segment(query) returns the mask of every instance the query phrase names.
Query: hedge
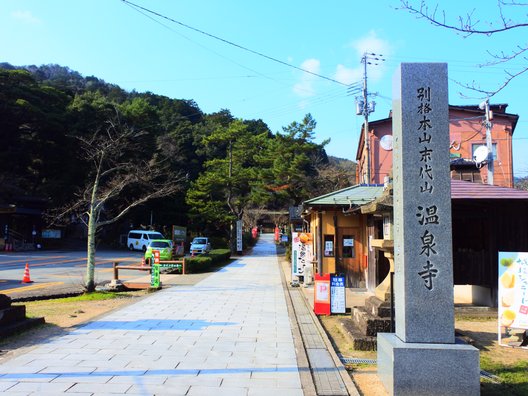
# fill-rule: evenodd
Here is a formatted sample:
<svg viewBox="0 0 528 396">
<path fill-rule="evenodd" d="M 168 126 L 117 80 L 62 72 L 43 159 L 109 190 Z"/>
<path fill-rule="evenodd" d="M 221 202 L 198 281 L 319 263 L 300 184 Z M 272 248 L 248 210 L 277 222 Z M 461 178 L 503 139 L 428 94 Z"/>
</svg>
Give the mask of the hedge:
<svg viewBox="0 0 528 396">
<path fill-rule="evenodd" d="M 226 262 L 230 257 L 231 253 L 229 249 L 213 249 L 209 253 L 196 256 L 197 257 L 189 257 L 185 258 L 186 270 L 187 273 L 192 273 L 203 272 L 207 270 L 213 266 L 222 264 Z"/>
</svg>

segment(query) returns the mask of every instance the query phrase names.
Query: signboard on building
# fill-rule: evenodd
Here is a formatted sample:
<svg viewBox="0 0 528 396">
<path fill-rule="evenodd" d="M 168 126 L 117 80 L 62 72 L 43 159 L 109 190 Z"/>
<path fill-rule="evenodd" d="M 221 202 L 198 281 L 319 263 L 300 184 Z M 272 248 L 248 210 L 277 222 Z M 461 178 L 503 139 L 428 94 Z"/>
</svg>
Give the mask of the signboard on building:
<svg viewBox="0 0 528 396">
<path fill-rule="evenodd" d="M 172 228 L 172 240 L 176 242 L 185 242 L 186 240 L 187 231 L 186 227 L 179 226 L 173 225 Z"/>
<path fill-rule="evenodd" d="M 352 238 L 346 238 L 348 239 L 343 239 L 343 246 L 346 247 L 353 247 L 354 245 L 354 239 Z"/>
<path fill-rule="evenodd" d="M 292 276 L 304 276 L 304 268 L 308 265 L 312 265 L 313 254 L 312 253 L 312 233 L 306 233 L 292 232 Z"/>
<path fill-rule="evenodd" d="M 330 295 L 331 313 L 346 313 L 346 304 L 345 281 L 345 276 L 332 275 L 330 278 Z"/>
<path fill-rule="evenodd" d="M 42 230 L 42 238 L 45 239 L 60 239 L 61 237 L 61 230 L 59 229 L 46 229 Z"/>
<path fill-rule="evenodd" d="M 383 239 L 386 240 L 393 240 L 392 223 L 391 214 L 383 214 Z"/>
</svg>

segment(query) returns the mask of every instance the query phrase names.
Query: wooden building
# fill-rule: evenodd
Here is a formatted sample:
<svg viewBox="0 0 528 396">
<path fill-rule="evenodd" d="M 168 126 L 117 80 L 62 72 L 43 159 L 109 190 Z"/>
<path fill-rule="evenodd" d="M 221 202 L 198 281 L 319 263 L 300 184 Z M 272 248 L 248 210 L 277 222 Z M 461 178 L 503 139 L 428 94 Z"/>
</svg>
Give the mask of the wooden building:
<svg viewBox="0 0 528 396">
<path fill-rule="evenodd" d="M 391 228 L 392 204 L 391 190 L 380 185 L 357 185 L 305 201 L 304 216 L 314 236 L 314 256 L 321 273 L 343 273 L 347 280 L 347 287 L 359 290 L 366 290 L 378 294 L 380 284 L 386 280 L 390 269 L 393 249 Z M 497 302 L 498 268 L 498 251 L 528 251 L 528 191 L 456 180 L 451 180 L 453 243 L 453 267 L 455 303 L 496 306 Z"/>
<path fill-rule="evenodd" d="M 383 185 L 368 186 L 364 185 L 357 185 L 308 200 L 304 202 L 304 216 L 309 225 L 309 231 L 314 234 L 314 257 L 317 263 L 317 272 L 324 274 L 331 273 L 345 274 L 347 287 L 366 290 L 371 282 L 371 286 L 375 283 L 373 276 L 369 271 L 368 263 L 367 216 L 361 214 L 360 207 L 380 197 L 383 192 Z"/>
</svg>

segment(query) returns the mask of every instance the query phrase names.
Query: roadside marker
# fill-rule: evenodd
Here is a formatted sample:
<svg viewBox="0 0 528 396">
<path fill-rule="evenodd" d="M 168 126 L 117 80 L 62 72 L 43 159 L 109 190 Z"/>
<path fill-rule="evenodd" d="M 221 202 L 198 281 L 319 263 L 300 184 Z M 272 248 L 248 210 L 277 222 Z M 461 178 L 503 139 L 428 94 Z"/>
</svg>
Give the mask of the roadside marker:
<svg viewBox="0 0 528 396">
<path fill-rule="evenodd" d="M 32 283 L 31 278 L 30 280 L 29 266 L 27 262 L 26 264 L 23 278 L 22 283 Z"/>
</svg>

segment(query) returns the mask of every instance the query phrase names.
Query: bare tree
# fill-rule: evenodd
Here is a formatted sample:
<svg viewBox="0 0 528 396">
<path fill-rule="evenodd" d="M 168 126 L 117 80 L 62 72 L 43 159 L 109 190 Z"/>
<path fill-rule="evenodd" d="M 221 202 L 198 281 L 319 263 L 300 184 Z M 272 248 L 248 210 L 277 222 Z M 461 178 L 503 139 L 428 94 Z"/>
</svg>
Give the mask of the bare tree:
<svg viewBox="0 0 528 396">
<path fill-rule="evenodd" d="M 266 208 L 262 205 L 258 206 L 256 206 L 245 210 L 242 215 L 242 220 L 244 225 L 248 227 L 252 227 L 256 226 L 258 222 L 263 216 L 266 212 Z"/>
<path fill-rule="evenodd" d="M 419 1 L 401 0 L 399 9 L 405 10 L 419 18 L 424 19 L 435 26 L 448 29 L 456 32 L 464 37 L 475 35 L 491 36 L 514 30 L 520 30 L 528 27 L 528 22 L 518 18 L 526 18 L 526 12 L 519 12 L 519 7 L 527 7 L 528 3 L 515 1 L 497 0 L 497 10 L 495 16 L 484 21 L 476 16 L 476 8 L 463 15 L 459 15 L 453 19 L 448 18 L 446 11 L 439 8 L 438 3 L 431 7 L 426 0 Z M 482 89 L 474 82 L 470 84 L 460 84 L 467 88 L 491 97 L 505 88 L 512 80 L 528 71 L 528 65 L 514 70 L 511 61 L 516 60 L 527 61 L 528 42 L 516 45 L 508 51 L 491 52 L 487 51 L 491 59 L 478 67 L 502 65 L 511 68 L 504 70 L 506 76 L 503 82 L 496 88 L 490 91 Z"/>
<path fill-rule="evenodd" d="M 164 167 L 152 161 L 138 160 L 137 150 L 140 144 L 139 139 L 147 133 L 143 131 L 137 132 L 121 123 L 117 116 L 115 119 L 107 121 L 105 126 L 88 138 L 78 137 L 86 160 L 90 165 L 91 171 L 86 185 L 77 195 L 71 204 L 55 210 L 50 213 L 51 218 L 57 222 L 69 218 L 74 213 L 87 227 L 87 263 L 85 285 L 86 291 L 91 292 L 95 290 L 94 274 L 95 270 L 96 234 L 100 228 L 119 220 L 133 208 L 152 199 L 170 196 L 179 190 L 183 179 L 180 175 L 172 174 Z"/>
</svg>

